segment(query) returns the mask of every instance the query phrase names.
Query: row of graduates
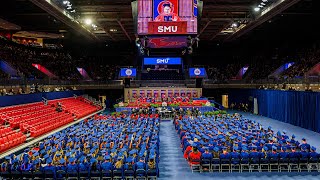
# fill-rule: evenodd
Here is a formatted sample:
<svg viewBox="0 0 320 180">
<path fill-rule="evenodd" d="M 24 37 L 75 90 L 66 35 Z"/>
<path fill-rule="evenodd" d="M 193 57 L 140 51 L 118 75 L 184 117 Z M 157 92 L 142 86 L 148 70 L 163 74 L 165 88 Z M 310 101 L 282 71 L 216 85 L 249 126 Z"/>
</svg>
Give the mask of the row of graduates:
<svg viewBox="0 0 320 180">
<path fill-rule="evenodd" d="M 200 158 L 205 152 L 207 148 L 209 154 L 210 154 L 215 158 L 232 158 L 231 153 L 233 153 L 234 157 L 238 157 L 242 152 L 244 156 L 251 157 L 280 157 L 299 157 L 308 158 L 313 157 L 317 158 L 316 147 L 310 147 L 305 138 L 302 138 L 302 144 L 295 140 L 295 136 L 292 135 L 291 139 L 287 136 L 286 131 L 274 133 L 271 127 L 264 129 L 260 124 L 255 122 L 255 121 L 242 118 L 239 114 L 225 115 L 220 117 L 206 118 L 197 117 L 195 120 L 189 117 L 185 117 L 181 120 L 177 118 L 174 122 L 176 130 L 180 136 L 182 149 L 184 153 L 184 156 L 187 160 L 194 147 L 201 153 Z"/>
<path fill-rule="evenodd" d="M 231 164 L 239 164 L 241 159 L 247 159 L 247 162 L 243 161 L 241 162 L 248 163 L 249 159 L 263 159 L 272 160 L 285 159 L 289 158 L 290 159 L 295 159 L 298 163 L 299 159 L 302 159 L 308 160 L 313 159 L 316 163 L 320 157 L 320 154 L 316 152 L 316 148 L 312 147 L 310 153 L 303 147 L 301 151 L 297 151 L 295 147 L 292 147 L 292 149 L 287 149 L 286 147 L 282 147 L 280 151 L 278 150 L 276 146 L 273 146 L 271 151 L 265 145 L 262 151 L 258 151 L 256 147 L 249 151 L 247 146 L 243 146 L 241 150 L 236 147 L 235 146 L 231 152 L 225 147 L 220 151 L 216 146 L 213 151 L 210 151 L 208 147 L 198 148 L 197 144 L 191 143 L 184 152 L 184 158 L 189 161 L 190 164 L 199 164 L 201 160 L 211 160 L 214 158 L 218 158 L 221 160 L 231 160 Z"/>
<path fill-rule="evenodd" d="M 121 118 L 103 120 L 91 119 L 72 126 L 47 138 L 43 141 L 33 147 L 32 150 L 26 149 L 25 152 L 17 156 L 13 155 L 6 157 L 5 161 L 1 164 L 1 171 L 50 171 L 55 172 L 65 168 L 67 172 L 89 170 L 93 168 L 99 170 L 108 170 L 119 169 L 118 164 L 123 163 L 123 172 L 126 163 L 133 164 L 136 169 L 142 166 L 137 166 L 140 158 L 147 161 L 148 166 L 145 165 L 144 168 L 154 169 L 154 172 L 158 174 L 157 165 L 159 161 L 159 118 L 142 118 L 132 119 L 129 117 L 125 119 Z"/>
</svg>

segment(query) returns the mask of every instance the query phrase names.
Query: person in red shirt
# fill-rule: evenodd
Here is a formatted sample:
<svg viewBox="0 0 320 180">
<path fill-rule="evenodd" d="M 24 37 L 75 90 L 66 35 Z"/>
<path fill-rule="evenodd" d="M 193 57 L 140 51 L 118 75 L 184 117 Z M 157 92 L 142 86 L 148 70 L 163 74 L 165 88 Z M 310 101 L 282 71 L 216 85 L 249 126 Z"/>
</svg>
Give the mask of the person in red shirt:
<svg viewBox="0 0 320 180">
<path fill-rule="evenodd" d="M 187 146 L 186 150 L 184 152 L 184 158 L 187 159 L 188 159 L 189 155 L 189 154 L 192 150 L 192 149 L 193 142 L 191 141 L 189 141 L 189 146 Z"/>
<path fill-rule="evenodd" d="M 201 153 L 195 145 L 192 149 L 192 153 L 191 151 L 189 154 L 188 160 L 190 164 L 200 164 L 201 157 Z"/>
<path fill-rule="evenodd" d="M 172 3 L 168 1 L 169 2 L 164 3 L 162 8 L 162 12 L 155 18 L 155 21 L 180 21 L 180 20 L 179 16 L 172 11 L 173 5 Z"/>
</svg>

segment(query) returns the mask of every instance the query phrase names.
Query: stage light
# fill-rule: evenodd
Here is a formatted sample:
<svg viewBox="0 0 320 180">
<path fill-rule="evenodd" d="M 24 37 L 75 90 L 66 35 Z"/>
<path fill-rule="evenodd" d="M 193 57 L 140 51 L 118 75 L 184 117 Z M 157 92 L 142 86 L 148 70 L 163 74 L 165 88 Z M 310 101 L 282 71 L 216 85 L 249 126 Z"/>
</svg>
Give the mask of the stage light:
<svg viewBox="0 0 320 180">
<path fill-rule="evenodd" d="M 257 7 L 255 8 L 254 9 L 255 13 L 256 12 L 260 11 L 260 9 L 261 8 Z"/>
<path fill-rule="evenodd" d="M 92 24 L 92 20 L 90 19 L 86 19 L 85 22 L 85 24 L 90 25 Z"/>
<path fill-rule="evenodd" d="M 63 1 L 64 6 L 65 5 L 71 3 L 68 1 Z"/>
<path fill-rule="evenodd" d="M 231 27 L 235 27 L 233 28 L 238 27 L 238 23 L 237 22 L 233 22 L 235 23 L 232 23 Z"/>
</svg>

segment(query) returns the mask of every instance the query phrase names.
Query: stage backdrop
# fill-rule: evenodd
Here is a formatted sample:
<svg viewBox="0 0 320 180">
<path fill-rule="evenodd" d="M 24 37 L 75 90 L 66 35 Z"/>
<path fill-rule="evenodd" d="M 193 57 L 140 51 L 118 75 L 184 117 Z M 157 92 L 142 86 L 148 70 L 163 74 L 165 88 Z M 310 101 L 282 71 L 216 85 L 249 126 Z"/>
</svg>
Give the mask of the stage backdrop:
<svg viewBox="0 0 320 180">
<path fill-rule="evenodd" d="M 259 114 L 271 118 L 276 119 L 280 121 L 288 123 L 317 132 L 320 132 L 320 93 L 318 92 L 289 91 L 271 90 L 234 90 L 229 92 L 229 104 L 233 102 L 237 102 L 238 103 L 242 102 L 251 104 L 251 107 L 253 107 L 253 98 L 257 98 L 258 104 L 258 110 Z"/>
</svg>

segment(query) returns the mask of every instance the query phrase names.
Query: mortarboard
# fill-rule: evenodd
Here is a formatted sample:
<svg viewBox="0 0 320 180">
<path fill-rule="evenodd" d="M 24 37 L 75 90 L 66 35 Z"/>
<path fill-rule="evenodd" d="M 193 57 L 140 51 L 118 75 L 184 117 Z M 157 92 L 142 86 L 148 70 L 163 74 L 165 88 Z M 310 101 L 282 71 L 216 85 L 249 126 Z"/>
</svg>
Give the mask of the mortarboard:
<svg viewBox="0 0 320 180">
<path fill-rule="evenodd" d="M 45 160 L 46 159 L 50 156 L 47 154 L 45 155 L 44 156 Z"/>
<path fill-rule="evenodd" d="M 52 159 L 50 157 L 46 159 L 46 164 L 48 164 L 52 163 Z"/>
<path fill-rule="evenodd" d="M 293 133 L 292 138 L 295 138 L 295 135 Z"/>
<path fill-rule="evenodd" d="M 307 139 L 303 138 L 302 137 L 302 141 L 305 141 Z"/>
<path fill-rule="evenodd" d="M 268 147 L 266 146 L 265 146 L 262 148 L 266 151 L 268 151 Z"/>
<path fill-rule="evenodd" d="M 59 163 L 62 164 L 66 163 L 65 162 L 64 158 L 63 158 L 61 159 L 60 159 Z"/>
<path fill-rule="evenodd" d="M 316 147 L 313 146 L 312 145 L 311 150 L 316 151 Z"/>
</svg>

